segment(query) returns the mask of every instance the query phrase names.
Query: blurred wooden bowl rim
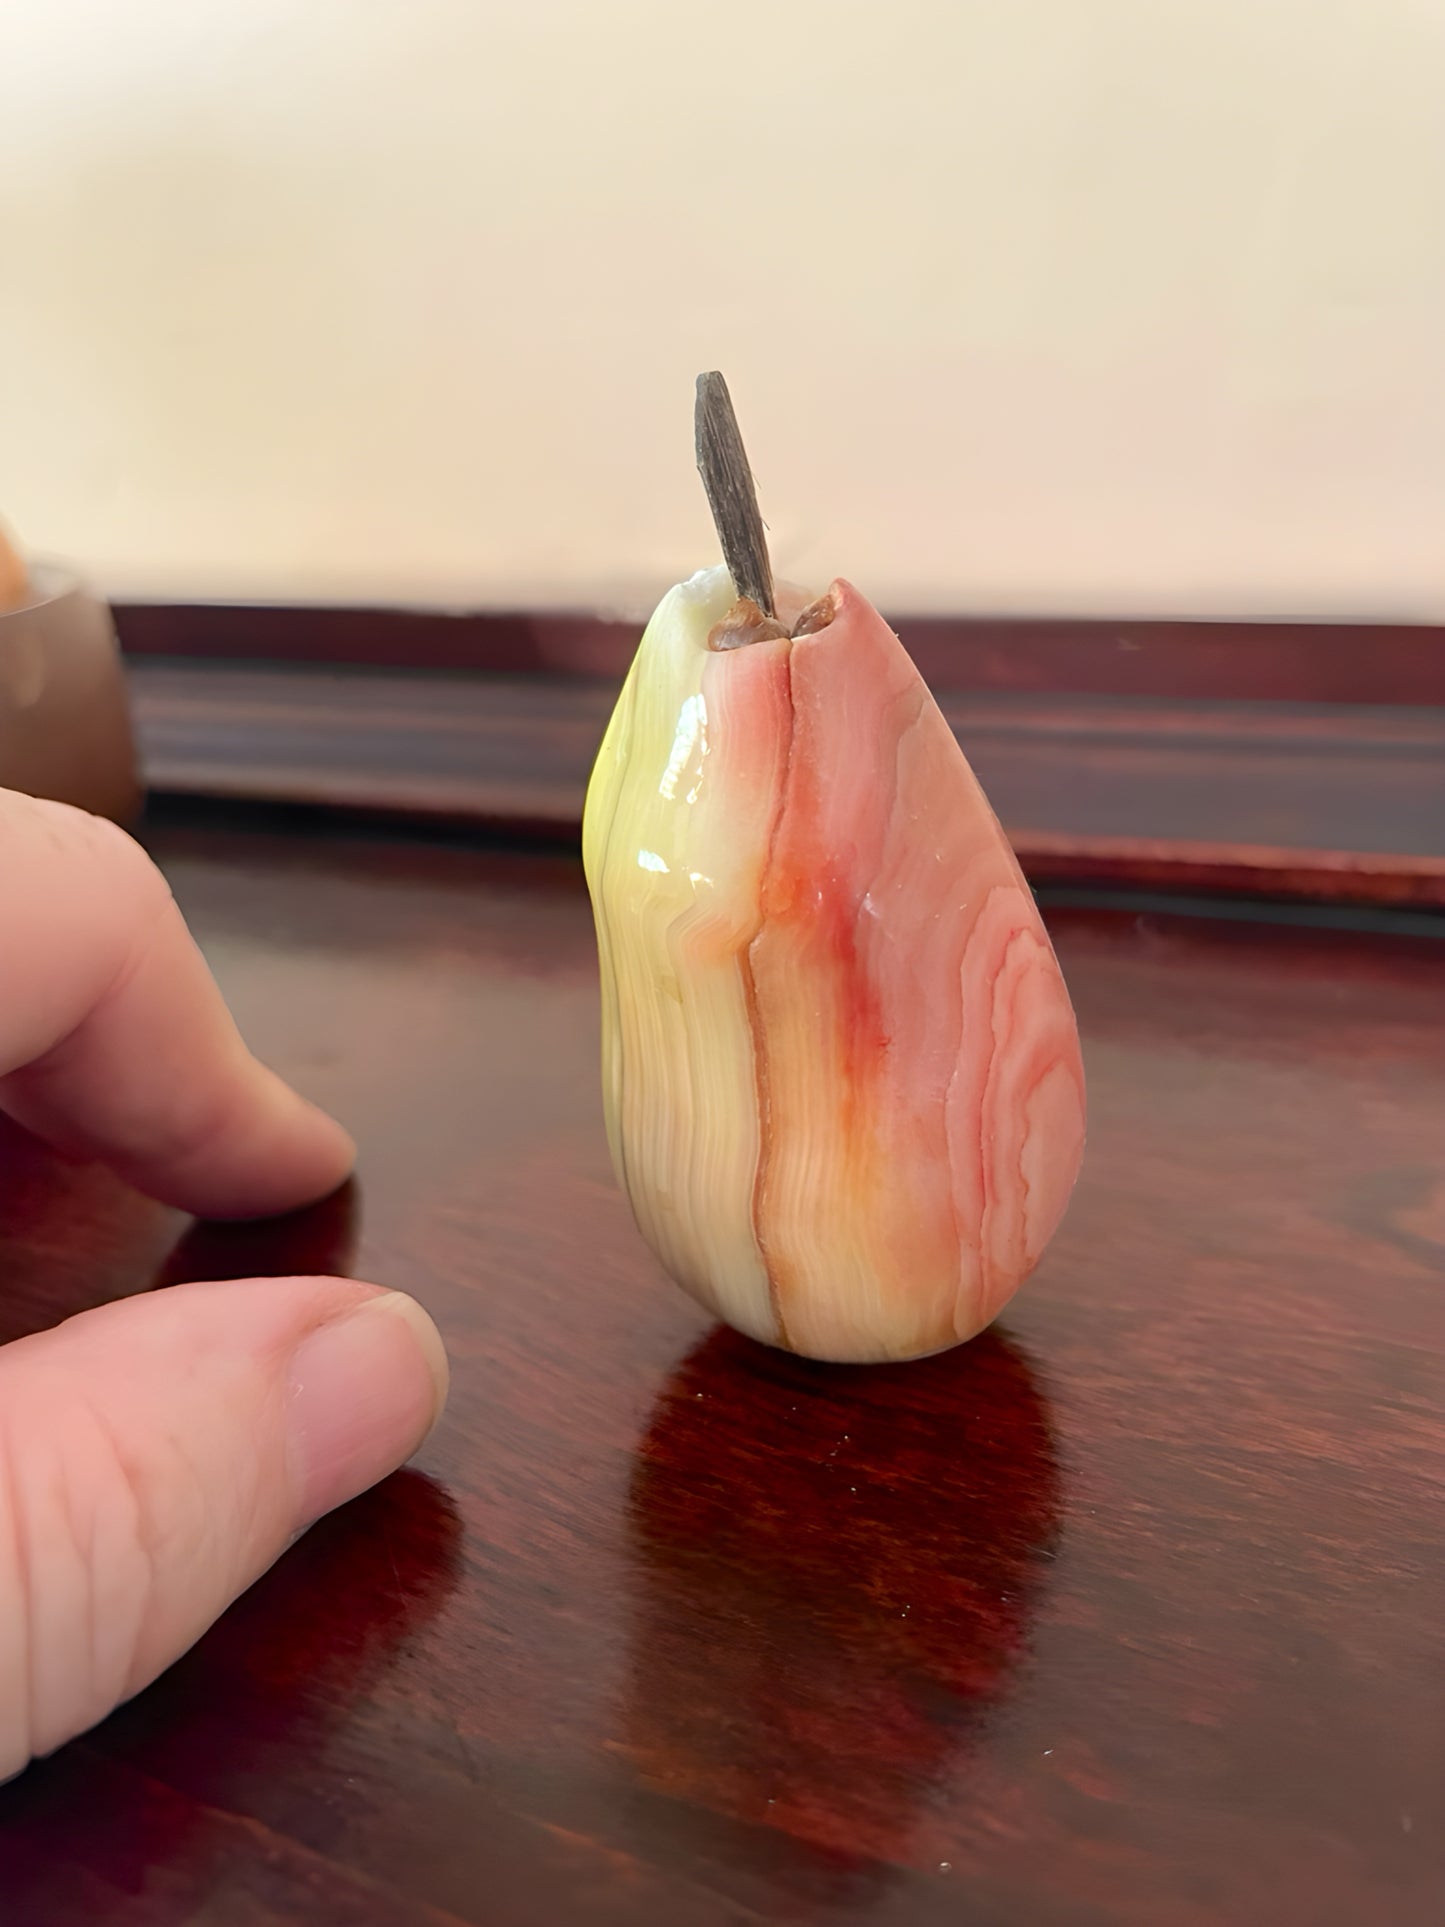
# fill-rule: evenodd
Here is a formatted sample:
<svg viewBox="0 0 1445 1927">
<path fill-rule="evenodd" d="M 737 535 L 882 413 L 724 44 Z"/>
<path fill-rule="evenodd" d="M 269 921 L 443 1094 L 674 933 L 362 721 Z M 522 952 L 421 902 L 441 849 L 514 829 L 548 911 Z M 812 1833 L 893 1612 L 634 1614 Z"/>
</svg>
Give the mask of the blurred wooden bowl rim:
<svg viewBox="0 0 1445 1927">
<path fill-rule="evenodd" d="M 121 822 L 131 821 L 139 807 L 141 791 L 123 673 L 110 607 L 75 572 L 53 561 L 35 560 L 27 564 L 25 600 L 0 612 L 0 786 L 70 803 Z"/>
</svg>

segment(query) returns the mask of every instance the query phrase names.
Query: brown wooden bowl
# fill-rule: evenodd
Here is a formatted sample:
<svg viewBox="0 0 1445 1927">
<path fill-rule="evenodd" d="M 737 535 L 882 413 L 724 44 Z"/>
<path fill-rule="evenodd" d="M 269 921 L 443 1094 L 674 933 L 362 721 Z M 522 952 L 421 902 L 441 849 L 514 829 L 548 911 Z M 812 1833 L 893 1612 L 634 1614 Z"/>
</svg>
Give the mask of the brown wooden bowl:
<svg viewBox="0 0 1445 1927">
<path fill-rule="evenodd" d="M 121 662 L 109 606 L 65 569 L 38 562 L 29 571 L 27 599 L 0 614 L 0 787 L 67 802 L 121 822 L 131 821 L 139 808 L 141 788 Z"/>
</svg>

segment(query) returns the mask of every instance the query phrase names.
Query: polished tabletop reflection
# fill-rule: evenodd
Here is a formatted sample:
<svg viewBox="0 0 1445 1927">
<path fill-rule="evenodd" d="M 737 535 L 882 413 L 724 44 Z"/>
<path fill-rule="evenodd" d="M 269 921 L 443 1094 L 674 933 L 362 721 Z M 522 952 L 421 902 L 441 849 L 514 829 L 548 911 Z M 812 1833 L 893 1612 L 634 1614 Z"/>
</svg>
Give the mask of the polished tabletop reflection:
<svg viewBox="0 0 1445 1927">
<path fill-rule="evenodd" d="M 587 899 L 571 859 L 215 827 L 165 830 L 156 847 L 253 1044 L 358 1134 L 363 1165 L 347 1193 L 271 1226 L 198 1228 L 8 1130 L 0 1132 L 0 1335 L 11 1339 L 114 1295 L 210 1277 L 341 1269 L 417 1292 L 451 1340 L 453 1403 L 418 1464 L 308 1534 L 168 1676 L 96 1731 L 0 1792 L 0 1917 L 9 1922 L 635 1923 L 1178 1923 L 1307 1921 L 1314 1927 L 1437 1920 L 1445 1730 L 1441 1260 L 1445 973 L 1430 941 L 1072 909 L 1051 919 L 1085 1038 L 1092 1136 L 1078 1196 L 1047 1260 L 994 1330 L 960 1351 L 886 1370 L 814 1366 L 723 1332 L 667 1282 L 637 1237 L 609 1171 L 598 1095 L 596 977 Z"/>
</svg>

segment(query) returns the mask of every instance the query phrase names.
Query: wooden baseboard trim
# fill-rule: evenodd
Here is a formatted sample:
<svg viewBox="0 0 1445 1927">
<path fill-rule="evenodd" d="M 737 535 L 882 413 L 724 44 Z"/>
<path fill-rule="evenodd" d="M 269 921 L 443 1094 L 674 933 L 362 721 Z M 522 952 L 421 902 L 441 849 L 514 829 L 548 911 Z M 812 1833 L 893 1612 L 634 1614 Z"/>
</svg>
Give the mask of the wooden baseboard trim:
<svg viewBox="0 0 1445 1927">
<path fill-rule="evenodd" d="M 931 688 L 1191 699 L 1445 705 L 1445 625 L 1407 622 L 1231 621 L 907 616 L 891 618 Z M 255 663 L 324 665 L 619 680 L 637 645 L 640 623 L 564 611 L 507 612 L 232 603 L 182 604 L 123 602 L 113 607 L 117 629 L 127 655 Z"/>
<path fill-rule="evenodd" d="M 1216 891 L 1255 897 L 1445 907 L 1445 708 L 1181 701 L 1148 698 L 977 691 L 939 698 L 1034 881 Z M 131 663 L 133 702 L 148 783 L 161 796 L 289 803 L 567 838 L 577 834 L 588 771 L 616 690 L 613 682 L 583 678 L 468 676 L 155 660 Z"/>
</svg>

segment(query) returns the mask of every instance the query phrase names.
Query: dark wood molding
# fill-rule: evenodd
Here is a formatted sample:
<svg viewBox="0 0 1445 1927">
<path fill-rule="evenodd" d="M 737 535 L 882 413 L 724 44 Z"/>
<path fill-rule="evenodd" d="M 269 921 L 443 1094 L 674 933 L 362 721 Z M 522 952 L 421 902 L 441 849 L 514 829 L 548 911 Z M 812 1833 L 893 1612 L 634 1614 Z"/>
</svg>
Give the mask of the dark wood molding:
<svg viewBox="0 0 1445 1927">
<path fill-rule="evenodd" d="M 1445 624 L 1187 621 L 912 616 L 894 614 L 895 626 L 933 688 L 1132 695 L 1174 699 L 1445 704 Z M 232 603 L 188 604 L 121 602 L 113 610 L 123 647 L 131 655 L 585 677 L 620 678 L 636 646 L 639 623 L 563 611 L 447 613 L 443 610 Z"/>
<path fill-rule="evenodd" d="M 1139 697 L 977 691 L 942 695 L 942 704 L 1035 882 L 1116 884 L 1327 901 L 1445 907 L 1445 708 L 1170 700 Z M 472 676 L 134 659 L 130 676 L 144 763 L 152 790 L 167 796 L 291 803 L 569 838 L 578 830 L 587 774 L 616 690 L 613 682 L 587 678 Z"/>
</svg>

